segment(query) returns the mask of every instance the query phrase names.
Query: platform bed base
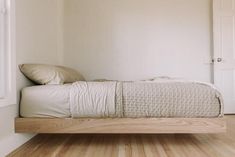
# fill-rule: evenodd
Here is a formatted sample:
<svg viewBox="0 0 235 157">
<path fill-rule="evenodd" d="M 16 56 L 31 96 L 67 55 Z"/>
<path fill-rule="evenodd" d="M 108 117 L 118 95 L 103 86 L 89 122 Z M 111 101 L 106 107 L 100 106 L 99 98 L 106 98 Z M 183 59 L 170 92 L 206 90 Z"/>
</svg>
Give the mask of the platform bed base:
<svg viewBox="0 0 235 157">
<path fill-rule="evenodd" d="M 148 134 L 171 133 L 221 133 L 226 132 L 226 124 L 224 118 L 107 118 L 103 119 L 81 118 L 77 119 L 67 118 L 15 118 L 15 132 L 18 133 L 68 133 L 75 134 L 73 133 L 98 134 Z"/>
</svg>

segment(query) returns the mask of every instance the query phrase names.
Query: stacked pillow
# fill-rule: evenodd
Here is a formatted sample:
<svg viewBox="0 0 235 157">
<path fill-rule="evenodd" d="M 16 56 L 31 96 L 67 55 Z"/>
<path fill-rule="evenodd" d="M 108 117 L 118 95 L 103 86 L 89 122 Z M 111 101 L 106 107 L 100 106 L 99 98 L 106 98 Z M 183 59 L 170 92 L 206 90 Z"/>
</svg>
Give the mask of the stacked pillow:
<svg viewBox="0 0 235 157">
<path fill-rule="evenodd" d="M 83 76 L 77 71 L 73 69 L 67 67 L 61 66 L 50 65 L 42 64 L 20 64 L 19 67 L 22 73 L 29 79 L 34 82 L 34 83 L 43 85 L 50 84 L 59 84 L 72 83 L 78 81 L 83 81 L 85 80 Z"/>
</svg>

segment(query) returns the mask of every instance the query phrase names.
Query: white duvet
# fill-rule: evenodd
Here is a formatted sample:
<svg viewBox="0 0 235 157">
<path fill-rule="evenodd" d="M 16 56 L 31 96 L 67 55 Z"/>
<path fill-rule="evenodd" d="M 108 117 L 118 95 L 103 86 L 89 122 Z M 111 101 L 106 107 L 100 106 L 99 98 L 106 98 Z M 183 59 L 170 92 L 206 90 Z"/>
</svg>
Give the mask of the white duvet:
<svg viewBox="0 0 235 157">
<path fill-rule="evenodd" d="M 76 82 L 71 85 L 70 96 L 70 110 L 72 117 L 110 117 L 115 116 L 115 98 L 116 82 Z"/>
</svg>

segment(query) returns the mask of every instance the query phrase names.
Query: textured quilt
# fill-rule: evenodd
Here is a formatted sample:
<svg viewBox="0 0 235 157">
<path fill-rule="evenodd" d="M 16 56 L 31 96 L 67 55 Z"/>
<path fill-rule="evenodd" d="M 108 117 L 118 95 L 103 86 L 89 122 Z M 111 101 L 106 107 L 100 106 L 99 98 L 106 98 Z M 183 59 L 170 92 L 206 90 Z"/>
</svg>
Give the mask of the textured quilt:
<svg viewBox="0 0 235 157">
<path fill-rule="evenodd" d="M 188 81 L 165 79 L 152 79 L 154 80 L 149 80 L 134 82 L 121 82 L 115 81 L 93 82 L 79 82 L 73 83 L 70 92 L 70 111 L 73 117 L 124 117 L 175 117 L 218 117 L 223 115 L 223 102 L 221 94 L 214 86 L 210 84 L 192 81 Z"/>
</svg>

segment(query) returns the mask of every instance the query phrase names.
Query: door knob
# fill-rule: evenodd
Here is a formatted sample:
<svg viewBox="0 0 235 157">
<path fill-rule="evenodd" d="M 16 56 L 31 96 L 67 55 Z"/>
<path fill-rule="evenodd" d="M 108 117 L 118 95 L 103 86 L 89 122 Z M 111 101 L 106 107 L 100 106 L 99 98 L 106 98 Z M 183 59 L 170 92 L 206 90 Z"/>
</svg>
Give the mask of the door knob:
<svg viewBox="0 0 235 157">
<path fill-rule="evenodd" d="M 217 58 L 217 62 L 222 62 L 222 58 Z"/>
</svg>

